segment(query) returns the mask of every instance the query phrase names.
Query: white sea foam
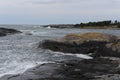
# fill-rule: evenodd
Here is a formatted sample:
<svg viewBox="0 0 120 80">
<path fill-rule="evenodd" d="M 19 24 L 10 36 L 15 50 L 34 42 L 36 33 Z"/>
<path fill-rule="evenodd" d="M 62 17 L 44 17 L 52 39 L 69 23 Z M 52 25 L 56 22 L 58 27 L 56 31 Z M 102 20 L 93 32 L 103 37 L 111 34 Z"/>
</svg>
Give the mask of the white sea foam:
<svg viewBox="0 0 120 80">
<path fill-rule="evenodd" d="M 52 27 L 49 26 L 46 28 L 50 29 Z"/>
<path fill-rule="evenodd" d="M 69 53 L 57 52 L 52 52 L 57 55 L 54 56 L 66 55 L 70 56 L 74 56 L 82 59 L 93 59 L 93 57 L 87 55 L 81 54 L 75 54 Z"/>
<path fill-rule="evenodd" d="M 87 55 L 81 54 L 74 54 L 73 56 L 79 57 L 85 59 L 92 59 L 94 58 Z"/>
<path fill-rule="evenodd" d="M 31 63 L 32 62 L 18 63 L 15 61 L 13 63 L 9 64 L 9 65 L 5 66 L 4 70 L 3 68 L 0 68 L 0 70 L 3 70 L 1 72 L 4 72 L 2 74 L 0 74 L 0 77 L 4 76 L 4 75 L 9 75 L 9 74 L 12 75 L 13 74 L 14 75 L 14 74 L 20 74 L 26 71 L 26 70 L 34 67 L 41 64 L 44 64 L 44 63 L 54 63 L 50 61 L 46 62 L 46 61 L 42 61 L 42 62 L 34 62 L 34 63 Z M 5 68 L 6 68 L 6 69 Z M 11 69 L 10 69 L 11 68 Z M 14 69 L 13 69 L 14 68 Z"/>
</svg>

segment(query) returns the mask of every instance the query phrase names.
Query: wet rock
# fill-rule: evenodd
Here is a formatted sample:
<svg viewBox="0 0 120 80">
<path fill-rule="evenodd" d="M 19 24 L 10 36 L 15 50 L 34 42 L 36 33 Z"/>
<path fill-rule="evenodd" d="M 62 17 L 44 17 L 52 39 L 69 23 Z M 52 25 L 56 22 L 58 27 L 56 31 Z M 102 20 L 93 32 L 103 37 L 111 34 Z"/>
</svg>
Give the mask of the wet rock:
<svg viewBox="0 0 120 80">
<path fill-rule="evenodd" d="M 55 41 L 50 40 L 46 40 L 44 41 L 43 41 L 41 45 L 39 47 L 46 49 L 49 49 L 54 51 L 58 51 L 66 53 L 78 53 L 87 54 L 97 52 L 101 53 L 103 50 L 102 50 L 106 43 L 107 42 L 103 42 L 91 41 L 85 42 L 79 45 L 75 44 L 68 43 L 66 42 L 67 43 Z"/>
<path fill-rule="evenodd" d="M 107 75 L 98 76 L 94 79 L 92 80 L 120 80 L 120 74 L 105 74 Z"/>
<path fill-rule="evenodd" d="M 118 39 L 118 40 L 112 43 L 105 44 L 107 45 L 105 46 L 109 49 L 111 49 L 111 51 L 120 53 L 120 39 Z"/>
<path fill-rule="evenodd" d="M 55 51 L 60 51 L 60 52 L 78 54 L 78 53 L 83 54 L 87 54 L 93 56 L 93 57 L 106 56 L 120 57 L 120 45 L 119 45 L 120 43 L 118 37 L 113 35 L 98 33 L 86 33 L 82 34 L 69 34 L 62 38 L 58 40 L 44 40 L 44 41 L 40 43 L 39 48 L 48 49 Z"/>
<path fill-rule="evenodd" d="M 108 80 L 108 78 L 104 78 L 103 75 L 107 76 L 107 74 L 113 74 L 112 78 L 114 79 L 112 80 L 116 80 L 117 77 L 113 75 L 117 74 L 115 75 L 119 74 L 117 70 L 116 72 L 116 69 L 120 70 L 119 65 L 119 61 L 114 60 L 114 61 L 109 59 L 103 58 L 95 58 L 97 59 L 84 60 L 80 61 L 78 60 L 74 60 L 59 62 L 51 63 L 47 63 L 40 65 L 37 66 L 28 70 L 22 74 L 17 75 L 13 75 L 3 76 L 0 80 L 97 80 L 101 79 Z"/>
<path fill-rule="evenodd" d="M 92 56 L 96 57 L 95 56 L 110 56 L 110 57 L 120 57 L 120 40 L 118 40 L 114 42 L 111 42 L 111 43 L 106 43 L 102 48 L 101 50 L 99 50 L 100 51 L 92 54 Z M 99 53 L 100 52 L 100 53 Z"/>
<path fill-rule="evenodd" d="M 32 35 L 32 33 L 30 32 L 26 32 L 25 35 Z"/>
<path fill-rule="evenodd" d="M 5 36 L 10 34 L 21 33 L 20 31 L 13 29 L 4 28 L 0 28 L 0 36 Z"/>
</svg>

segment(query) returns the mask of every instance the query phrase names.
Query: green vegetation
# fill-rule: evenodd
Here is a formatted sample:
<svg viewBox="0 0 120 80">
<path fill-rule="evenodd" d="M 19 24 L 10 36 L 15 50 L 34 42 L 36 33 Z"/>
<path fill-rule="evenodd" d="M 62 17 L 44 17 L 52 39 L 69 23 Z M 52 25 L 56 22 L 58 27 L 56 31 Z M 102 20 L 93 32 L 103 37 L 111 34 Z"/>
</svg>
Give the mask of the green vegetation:
<svg viewBox="0 0 120 80">
<path fill-rule="evenodd" d="M 79 28 L 120 28 L 120 22 L 116 20 L 114 21 L 109 20 L 105 21 L 91 22 L 85 23 L 75 24 L 74 27 Z"/>
</svg>

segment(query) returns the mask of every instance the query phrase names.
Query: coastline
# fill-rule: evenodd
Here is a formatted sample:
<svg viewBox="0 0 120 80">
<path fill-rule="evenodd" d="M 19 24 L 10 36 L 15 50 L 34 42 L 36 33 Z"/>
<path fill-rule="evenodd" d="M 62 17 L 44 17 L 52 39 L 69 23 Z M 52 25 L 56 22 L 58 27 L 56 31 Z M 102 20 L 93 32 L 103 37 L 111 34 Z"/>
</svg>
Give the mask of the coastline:
<svg viewBox="0 0 120 80">
<path fill-rule="evenodd" d="M 37 66 L 26 70 L 24 73 L 12 75 L 13 74 L 7 75 L 6 75 L 0 78 L 0 80 L 32 80 L 52 80 L 80 80 L 78 79 L 85 80 L 97 80 L 102 79 L 106 80 L 116 79 L 116 78 L 119 79 L 119 65 L 118 67 L 120 60 L 116 57 L 114 57 L 114 54 L 111 55 L 111 57 L 100 57 L 88 59 L 75 58 L 75 59 L 60 61 L 59 60 L 55 62 L 51 63 L 47 63 L 39 65 L 40 64 L 36 64 Z M 95 44 L 92 42 L 86 42 L 81 45 L 84 47 L 80 49 L 85 49 L 84 51 L 92 53 L 98 53 L 102 48 L 101 46 L 104 46 L 105 45 L 97 42 L 95 42 Z M 62 55 L 58 56 L 53 50 L 52 54 L 54 54 L 54 56 L 49 55 L 47 57 L 49 56 L 49 58 L 54 59 L 61 58 Z M 117 44 L 117 42 L 113 44 L 110 43 L 110 44 L 106 45 L 111 48 L 111 44 L 112 46 L 113 50 L 120 50 L 116 48 Z M 42 49 L 44 50 L 43 52 L 39 51 L 42 50 L 39 48 L 36 49 L 39 53 L 36 54 L 41 54 L 45 52 L 49 53 L 51 52 L 47 52 L 48 49 Z M 60 29 L 56 29 L 57 30 L 55 34 L 59 32 L 57 31 L 64 31 L 69 33 L 71 31 L 68 29 L 69 30 L 65 29 L 66 30 Z M 35 38 L 34 32 L 32 35 L 24 35 L 25 37 L 31 37 L 33 36 Z M 38 43 L 37 45 L 31 46 L 33 48 L 28 48 L 27 50 L 34 48 L 35 48 L 40 44 Z M 94 51 L 94 49 L 90 50 L 90 51 L 88 50 L 92 48 L 90 47 L 96 47 L 95 50 L 97 49 L 99 51 Z M 55 29 L 48 29 L 44 28 L 43 30 L 50 30 L 51 32 Z M 75 44 L 73 43 L 73 48 L 74 46 L 75 48 L 77 44 Z M 56 45 L 56 43 L 54 44 L 51 44 L 51 45 L 53 48 L 55 44 Z M 36 53 L 32 52 L 34 53 L 31 53 L 31 57 L 32 56 Z M 73 49 L 68 47 L 68 49 L 69 51 Z M 71 38 L 66 41 L 70 41 L 71 44 L 72 42 L 69 40 L 73 38 Z M 100 40 L 102 36 L 100 36 L 98 39 L 99 40 Z M 41 35 L 39 34 L 35 36 L 37 37 Z M 112 41 L 114 40 L 114 38 L 110 38 Z M 88 37 L 82 37 L 82 39 L 86 38 Z M 109 38 L 102 38 L 106 40 Z M 49 31 L 46 35 L 50 34 Z M 62 44 L 64 48 L 65 48 L 64 44 Z M 68 55 L 70 55 L 66 53 L 65 53 L 62 53 Z M 40 38 L 36 40 L 39 41 Z M 57 45 L 58 46 L 62 45 L 61 44 Z M 99 48 L 96 46 L 99 46 L 100 44 L 100 46 Z M 26 42 L 25 40 L 25 43 L 27 46 Z M 78 47 L 80 47 L 80 45 L 77 46 Z M 108 55 L 110 54 L 105 53 Z M 69 58 L 71 58 L 70 57 L 66 56 Z M 84 32 L 85 31 L 81 32 L 84 33 Z M 96 34 L 93 35 L 96 36 Z M 67 38 L 68 37 L 64 38 L 67 39 Z M 91 37 L 88 38 L 91 39 Z M 75 40 L 75 38 L 72 39 Z M 72 28 L 71 30 L 73 31 Z M 76 28 L 75 31 L 77 30 Z M 21 38 L 20 41 L 22 40 Z M 69 43 L 65 44 L 66 45 Z M 72 53 L 70 54 L 71 55 L 72 55 Z M 59 57 L 54 57 L 57 56 Z M 42 28 L 39 30 L 41 30 Z M 64 34 L 66 34 L 65 32 Z M 27 38 L 29 39 L 31 38 Z M 52 39 L 54 39 L 53 37 Z M 93 43 L 94 45 L 92 45 Z M 25 48 L 24 46 L 23 48 Z M 89 54 L 88 56 L 90 56 Z M 64 56 L 63 58 L 65 58 Z M 116 41 L 116 38 L 115 39 Z M 117 49 L 114 49 L 115 48 Z M 77 52 L 78 54 L 78 51 Z"/>
<path fill-rule="evenodd" d="M 78 27 L 74 27 L 72 24 L 71 26 L 67 25 L 55 25 L 57 26 L 51 25 L 45 25 L 41 27 L 52 28 L 57 28 L 61 29 L 70 28 L 74 28 L 78 29 L 76 28 L 81 29 L 120 29 L 120 28 L 115 27 L 113 26 L 114 27 L 110 26 L 112 27 L 108 26 L 103 26 L 105 27 L 98 26 L 94 27 L 90 26 Z"/>
</svg>

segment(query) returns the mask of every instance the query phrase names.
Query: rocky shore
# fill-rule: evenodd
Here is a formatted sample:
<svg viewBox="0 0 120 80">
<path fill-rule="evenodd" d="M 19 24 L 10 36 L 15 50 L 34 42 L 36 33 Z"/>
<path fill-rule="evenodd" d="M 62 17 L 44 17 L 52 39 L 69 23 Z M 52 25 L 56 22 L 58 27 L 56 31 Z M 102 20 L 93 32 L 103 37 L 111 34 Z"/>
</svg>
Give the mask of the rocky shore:
<svg viewBox="0 0 120 80">
<path fill-rule="evenodd" d="M 97 33 L 85 33 L 83 34 L 69 34 L 60 39 L 56 40 L 44 40 L 44 41 L 40 43 L 39 47 L 45 49 L 50 49 L 50 50 L 62 52 L 67 53 L 71 53 L 75 54 L 78 53 L 87 54 L 94 57 L 106 56 L 119 57 L 120 57 L 120 41 L 119 37 L 118 37 L 114 35 L 107 34 Z"/>
<path fill-rule="evenodd" d="M 21 74 L 13 75 L 6 75 L 0 78 L 0 80 L 120 80 L 120 40 L 118 36 L 108 34 L 98 33 L 86 33 L 82 34 L 69 34 L 60 39 L 56 40 L 45 40 L 39 43 L 38 49 L 40 48 L 45 49 L 49 49 L 53 51 L 55 51 L 64 52 L 65 54 L 69 53 L 74 54 L 83 54 L 88 55 L 93 57 L 93 59 L 79 59 L 71 60 L 49 63 L 45 63 L 37 66 L 28 70 Z"/>
<path fill-rule="evenodd" d="M 18 33 L 22 33 L 22 32 L 15 29 L 2 28 L 0 28 L 0 37 L 12 34 Z"/>
<path fill-rule="evenodd" d="M 28 70 L 22 74 L 13 75 L 9 75 L 3 76 L 0 80 L 120 80 L 120 69 L 119 65 L 120 63 L 120 59 L 108 58 L 94 58 L 96 59 L 85 60 L 87 59 L 81 60 L 74 60 L 59 62 L 51 63 L 47 63 L 40 65 L 37 66 Z"/>
</svg>

